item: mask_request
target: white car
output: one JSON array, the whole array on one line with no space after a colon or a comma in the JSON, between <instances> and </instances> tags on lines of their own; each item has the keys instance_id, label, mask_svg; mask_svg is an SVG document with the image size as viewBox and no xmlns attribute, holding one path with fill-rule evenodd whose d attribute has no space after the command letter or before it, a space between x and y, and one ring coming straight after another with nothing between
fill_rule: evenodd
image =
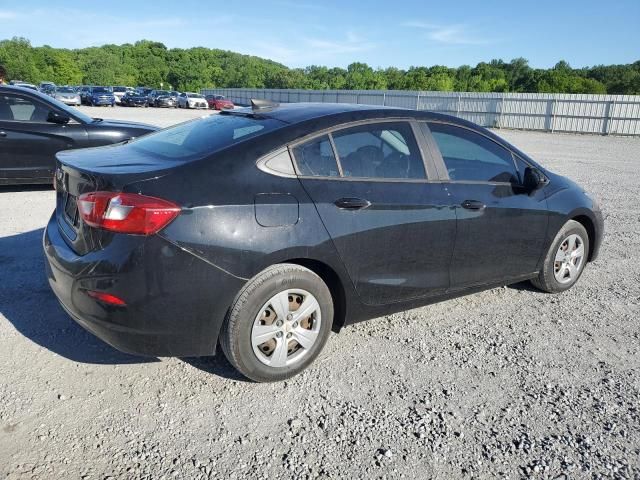
<instances>
[{"instance_id":1,"label":"white car","mask_svg":"<svg viewBox=\"0 0 640 480\"><path fill-rule=\"evenodd\" d=\"M207 109L208 107L207 101L203 95L196 93L190 92L180 93L180 95L178 98L178 108L186 108Z\"/></svg>"},{"instance_id":2,"label":"white car","mask_svg":"<svg viewBox=\"0 0 640 480\"><path fill-rule=\"evenodd\" d=\"M53 97L57 100L68 105L73 105L77 106L81 105L81 99L79 93L72 87L62 86L64 87L56 87Z\"/></svg>"},{"instance_id":3,"label":"white car","mask_svg":"<svg viewBox=\"0 0 640 480\"><path fill-rule=\"evenodd\" d=\"M121 104L122 97L128 92L130 91L134 91L133 87L119 86L114 86L112 87L113 91L113 96L114 94L116 104Z\"/></svg>"}]
</instances>

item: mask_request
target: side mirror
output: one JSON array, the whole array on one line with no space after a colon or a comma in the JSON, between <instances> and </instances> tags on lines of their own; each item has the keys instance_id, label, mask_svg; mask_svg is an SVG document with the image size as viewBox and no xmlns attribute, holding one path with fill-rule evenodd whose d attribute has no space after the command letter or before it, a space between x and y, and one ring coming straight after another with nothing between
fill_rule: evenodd
<instances>
[{"instance_id":1,"label":"side mirror","mask_svg":"<svg viewBox=\"0 0 640 480\"><path fill-rule=\"evenodd\" d=\"M528 191L532 192L537 190L546 185L548 181L546 177L539 169L532 167L526 167L523 180L523 185Z\"/></svg>"},{"instance_id":2,"label":"side mirror","mask_svg":"<svg viewBox=\"0 0 640 480\"><path fill-rule=\"evenodd\" d=\"M62 125L66 124L70 121L70 117L62 113L57 112L52 110L53 111L49 111L47 118L47 122L55 123L58 124Z\"/></svg>"}]
</instances>

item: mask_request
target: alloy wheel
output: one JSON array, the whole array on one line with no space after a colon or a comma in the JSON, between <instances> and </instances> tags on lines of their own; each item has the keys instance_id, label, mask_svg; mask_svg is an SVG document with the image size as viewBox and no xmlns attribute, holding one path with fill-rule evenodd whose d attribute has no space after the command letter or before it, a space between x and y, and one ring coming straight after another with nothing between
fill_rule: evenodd
<instances>
[{"instance_id":1,"label":"alloy wheel","mask_svg":"<svg viewBox=\"0 0 640 480\"><path fill-rule=\"evenodd\" d=\"M571 234L562 241L555 255L554 270L555 279L561 284L566 284L575 280L579 275L584 264L585 252L584 241L578 234Z\"/></svg>"}]
</instances>

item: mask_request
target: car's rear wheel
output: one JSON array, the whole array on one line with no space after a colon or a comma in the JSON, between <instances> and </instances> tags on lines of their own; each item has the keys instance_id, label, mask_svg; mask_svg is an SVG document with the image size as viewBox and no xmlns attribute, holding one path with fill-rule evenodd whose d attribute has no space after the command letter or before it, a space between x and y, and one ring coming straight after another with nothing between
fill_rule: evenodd
<instances>
[{"instance_id":1,"label":"car's rear wheel","mask_svg":"<svg viewBox=\"0 0 640 480\"><path fill-rule=\"evenodd\" d=\"M249 281L236 297L225 321L220 337L220 343L225 355L235 368L248 378L258 382L267 382L283 380L292 377L310 365L321 351L331 331L333 319L333 302L329 289L319 276L307 268L292 264L277 264L266 269Z\"/></svg>"},{"instance_id":2,"label":"car's rear wheel","mask_svg":"<svg viewBox=\"0 0 640 480\"><path fill-rule=\"evenodd\" d=\"M560 229L546 255L542 269L537 277L531 280L532 284L541 290L551 293L558 293L569 289L578 281L588 260L589 248L589 238L586 230L583 225L571 219Z\"/></svg>"}]
</instances>

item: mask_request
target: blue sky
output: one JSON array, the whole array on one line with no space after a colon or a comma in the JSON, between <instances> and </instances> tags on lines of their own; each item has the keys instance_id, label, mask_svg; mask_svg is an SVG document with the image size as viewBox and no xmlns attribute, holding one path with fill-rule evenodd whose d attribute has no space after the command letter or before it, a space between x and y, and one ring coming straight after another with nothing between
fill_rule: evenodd
<instances>
[{"instance_id":1,"label":"blue sky","mask_svg":"<svg viewBox=\"0 0 640 480\"><path fill-rule=\"evenodd\" d=\"M580 1L546 0L531 2L476 1L438 2L413 0L377 1L244 0L235 2L182 0L178 2L106 1L0 1L0 38L22 36L31 40L32 44L71 48L132 42L143 38L160 41L169 47L201 46L226 49L273 59L292 67L299 67L313 64L343 67L354 61L363 61L375 67L423 65L471 65L494 58L511 59L522 55L535 67L550 67L563 58L575 67L599 64L629 63L640 59L640 0Z\"/></svg>"}]
</instances>

